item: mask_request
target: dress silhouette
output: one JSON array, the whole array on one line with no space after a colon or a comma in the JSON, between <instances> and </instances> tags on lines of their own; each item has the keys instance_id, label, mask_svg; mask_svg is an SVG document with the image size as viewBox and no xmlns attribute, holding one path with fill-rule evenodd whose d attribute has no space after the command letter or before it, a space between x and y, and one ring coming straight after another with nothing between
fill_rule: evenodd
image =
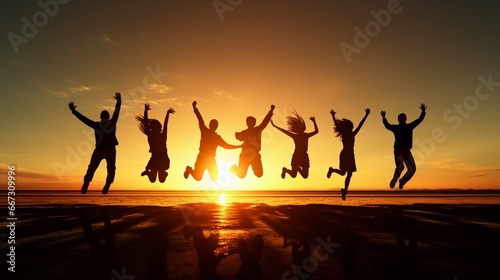
<instances>
[{"instance_id":1,"label":"dress silhouette","mask_svg":"<svg viewBox=\"0 0 500 280\"><path fill-rule=\"evenodd\" d=\"M330 111L332 118L334 122L334 131L338 134L335 136L340 137L343 145L343 148L340 154L340 159L339 169L335 169L330 166L327 174L327 178L330 178L333 172L343 176L347 174L345 181L344 188L341 188L341 196L343 200L345 200L351 177L352 177L352 173L357 171L355 160L354 151L355 135L359 132L371 110L367 108L365 111L366 113L356 129L353 132L353 124L350 120L346 119L338 120L335 115L337 113L333 110Z\"/></svg>"},{"instance_id":2,"label":"dress silhouette","mask_svg":"<svg viewBox=\"0 0 500 280\"><path fill-rule=\"evenodd\" d=\"M105 110L102 111L100 115L100 122L94 121L89 119L76 110L76 105L71 101L68 105L72 113L81 121L88 126L94 129L94 131L96 142L96 147L93 152L87 171L84 177L84 182L81 189L81 193L85 194L97 168L102 160L105 159L107 164L107 175L106 182L102 190L102 194L107 194L111 184L113 183L115 175L116 151L115 147L118 143L116 136L116 125L118 120L121 104L121 95L118 91L114 97L117 100L115 109L111 118L109 112Z\"/></svg>"},{"instance_id":3,"label":"dress silhouette","mask_svg":"<svg viewBox=\"0 0 500 280\"><path fill-rule=\"evenodd\" d=\"M169 117L169 115L175 113L175 109L171 108L167 111L164 121L163 130L161 124L157 119L148 119L148 112L150 109L150 104L145 104L144 115L137 115L136 118L139 122L139 128L147 137L150 149L151 157L145 169L141 174L141 176L148 175L150 182L155 182L157 177L160 182L163 183L168 175L167 171L170 166L170 160L168 156L166 141L167 141L167 132Z\"/></svg>"},{"instance_id":4,"label":"dress silhouette","mask_svg":"<svg viewBox=\"0 0 500 280\"><path fill-rule=\"evenodd\" d=\"M398 125L389 124L386 118L386 112L381 110L381 114L385 128L393 132L395 137L394 148L394 158L396 166L393 177L390 183L390 189L394 188L398 179L399 179L399 189L403 189L404 185L412 178L416 171L416 165L411 152L413 133L413 129L422 122L426 114L426 105L422 103L420 107L421 113L417 119L408 124L406 123L407 117L404 113L398 114ZM407 171L400 180L400 176L406 164Z\"/></svg>"},{"instance_id":5,"label":"dress silhouette","mask_svg":"<svg viewBox=\"0 0 500 280\"><path fill-rule=\"evenodd\" d=\"M238 165L233 165L229 171L241 178L245 178L250 164L255 175L260 178L263 174L263 170L260 152L261 148L261 134L271 119L275 106L271 104L271 109L260 124L256 127L256 119L252 115L246 118L247 129L240 132L236 132L235 136L237 140L242 141L242 150L239 157L239 161Z\"/></svg>"},{"instance_id":6,"label":"dress silhouette","mask_svg":"<svg viewBox=\"0 0 500 280\"><path fill-rule=\"evenodd\" d=\"M281 178L285 178L286 174L289 174L292 178L296 178L297 172L301 174L303 178L308 178L309 172L309 157L307 152L308 150L308 142L309 138L317 134L319 131L314 117L310 117L310 120L313 122L315 130L313 132L305 133L306 127L304 120L295 112L293 112L294 116L288 116L287 119L288 131L275 125L271 119L271 124L280 131L293 139L295 146L294 152L292 156L291 165L292 169L288 169L284 167L282 169Z\"/></svg>"},{"instance_id":7,"label":"dress silhouette","mask_svg":"<svg viewBox=\"0 0 500 280\"><path fill-rule=\"evenodd\" d=\"M192 104L195 114L198 120L201 136L199 152L194 168L187 166L184 173L186 180L191 175L195 180L200 181L206 169L209 173L212 180L218 180L218 169L215 158L217 146L220 146L226 149L233 149L240 148L240 146L232 145L225 142L216 132L218 125L218 121L214 119L210 120L209 127L206 126L202 117L197 107L197 103L195 100Z\"/></svg>"}]
</instances>

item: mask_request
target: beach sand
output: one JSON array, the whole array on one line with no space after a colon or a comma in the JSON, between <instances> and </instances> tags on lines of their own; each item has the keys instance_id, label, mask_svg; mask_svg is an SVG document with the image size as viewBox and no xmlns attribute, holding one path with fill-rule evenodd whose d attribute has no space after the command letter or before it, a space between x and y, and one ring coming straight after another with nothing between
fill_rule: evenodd
<instances>
[{"instance_id":1,"label":"beach sand","mask_svg":"<svg viewBox=\"0 0 500 280\"><path fill-rule=\"evenodd\" d=\"M261 279L484 279L491 279L500 276L500 205L439 205L433 204L360 206L310 205L277 206L238 204L227 205L209 204L189 204L178 207L73 205L41 205L16 209L16 274L7 271L7 264L3 261L1 279L123 279L132 280L147 279L148 271L152 276L155 272L168 271L168 279L200 279L199 259L192 234L201 228L205 237L212 233L218 236L216 252L201 254L204 259L213 255L228 254L215 268L219 279L235 279L242 263L237 252L239 240L244 240L251 247L257 234L263 237L263 248L260 263ZM293 247L283 248L284 238L291 243L305 243L309 251L302 246L292 255ZM0 248L4 261L10 245L3 238ZM2 232L7 229L4 221L1 225ZM248 278L258 280L254 274Z\"/></svg>"}]
</instances>

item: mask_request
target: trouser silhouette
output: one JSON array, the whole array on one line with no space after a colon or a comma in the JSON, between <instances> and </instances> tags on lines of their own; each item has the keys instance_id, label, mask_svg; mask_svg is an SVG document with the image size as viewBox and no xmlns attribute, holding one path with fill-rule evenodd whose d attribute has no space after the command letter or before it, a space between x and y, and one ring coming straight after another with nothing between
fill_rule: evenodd
<instances>
[{"instance_id":1,"label":"trouser silhouette","mask_svg":"<svg viewBox=\"0 0 500 280\"><path fill-rule=\"evenodd\" d=\"M114 181L116 165L116 151L115 147L107 148L99 148L99 147L94 150L85 176L84 177L84 182L91 182L95 172L99 165L102 160L105 159L107 164L107 174L106 183L111 183Z\"/></svg>"},{"instance_id":2,"label":"trouser silhouette","mask_svg":"<svg viewBox=\"0 0 500 280\"><path fill-rule=\"evenodd\" d=\"M393 178L399 178L403 170L406 164L407 172L403 175L402 179L406 182L410 180L412 178L416 171L416 165L413 157L410 150L408 149L395 149L394 152L394 157L396 166Z\"/></svg>"}]
</instances>

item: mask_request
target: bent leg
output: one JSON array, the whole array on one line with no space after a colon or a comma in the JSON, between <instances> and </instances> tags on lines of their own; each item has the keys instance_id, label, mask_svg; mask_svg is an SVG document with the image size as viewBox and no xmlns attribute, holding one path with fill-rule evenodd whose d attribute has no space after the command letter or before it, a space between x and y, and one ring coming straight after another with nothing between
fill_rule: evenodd
<instances>
[{"instance_id":1,"label":"bent leg","mask_svg":"<svg viewBox=\"0 0 500 280\"><path fill-rule=\"evenodd\" d=\"M309 167L301 167L300 169L300 166L298 171L304 179L308 178L309 172Z\"/></svg>"},{"instance_id":2,"label":"bent leg","mask_svg":"<svg viewBox=\"0 0 500 280\"><path fill-rule=\"evenodd\" d=\"M248 152L241 152L239 158L239 162L237 167L234 171L235 174L240 178L245 178L249 167L250 163L247 159L247 156Z\"/></svg>"},{"instance_id":3,"label":"bent leg","mask_svg":"<svg viewBox=\"0 0 500 280\"><path fill-rule=\"evenodd\" d=\"M292 166L292 169L289 169L283 168L283 171L290 175L292 178L296 178L298 170L297 167Z\"/></svg>"},{"instance_id":4,"label":"bent leg","mask_svg":"<svg viewBox=\"0 0 500 280\"><path fill-rule=\"evenodd\" d=\"M149 179L151 183L154 183L156 180L156 178L158 170L156 169L153 169L149 170L147 174Z\"/></svg>"},{"instance_id":5,"label":"bent leg","mask_svg":"<svg viewBox=\"0 0 500 280\"><path fill-rule=\"evenodd\" d=\"M251 162L253 173L254 171L255 176L259 178L262 177L263 173L263 168L261 160L260 153L259 155L255 157L255 159Z\"/></svg>"},{"instance_id":6,"label":"bent leg","mask_svg":"<svg viewBox=\"0 0 500 280\"><path fill-rule=\"evenodd\" d=\"M168 172L165 170L158 170L158 178L159 182L164 183L168 175Z\"/></svg>"},{"instance_id":7,"label":"bent leg","mask_svg":"<svg viewBox=\"0 0 500 280\"><path fill-rule=\"evenodd\" d=\"M209 174L212 180L214 181L218 179L218 167L215 158L211 158L207 164L206 170L207 168L209 173Z\"/></svg>"}]
</instances>

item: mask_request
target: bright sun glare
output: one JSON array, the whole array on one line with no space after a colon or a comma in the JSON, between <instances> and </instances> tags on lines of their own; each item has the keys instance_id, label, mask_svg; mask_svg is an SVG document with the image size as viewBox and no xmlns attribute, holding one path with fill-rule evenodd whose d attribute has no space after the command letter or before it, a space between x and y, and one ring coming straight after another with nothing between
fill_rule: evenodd
<instances>
[{"instance_id":1,"label":"bright sun glare","mask_svg":"<svg viewBox=\"0 0 500 280\"><path fill-rule=\"evenodd\" d=\"M219 199L219 204L224 205L226 204L226 195L224 194L220 194Z\"/></svg>"}]
</instances>

